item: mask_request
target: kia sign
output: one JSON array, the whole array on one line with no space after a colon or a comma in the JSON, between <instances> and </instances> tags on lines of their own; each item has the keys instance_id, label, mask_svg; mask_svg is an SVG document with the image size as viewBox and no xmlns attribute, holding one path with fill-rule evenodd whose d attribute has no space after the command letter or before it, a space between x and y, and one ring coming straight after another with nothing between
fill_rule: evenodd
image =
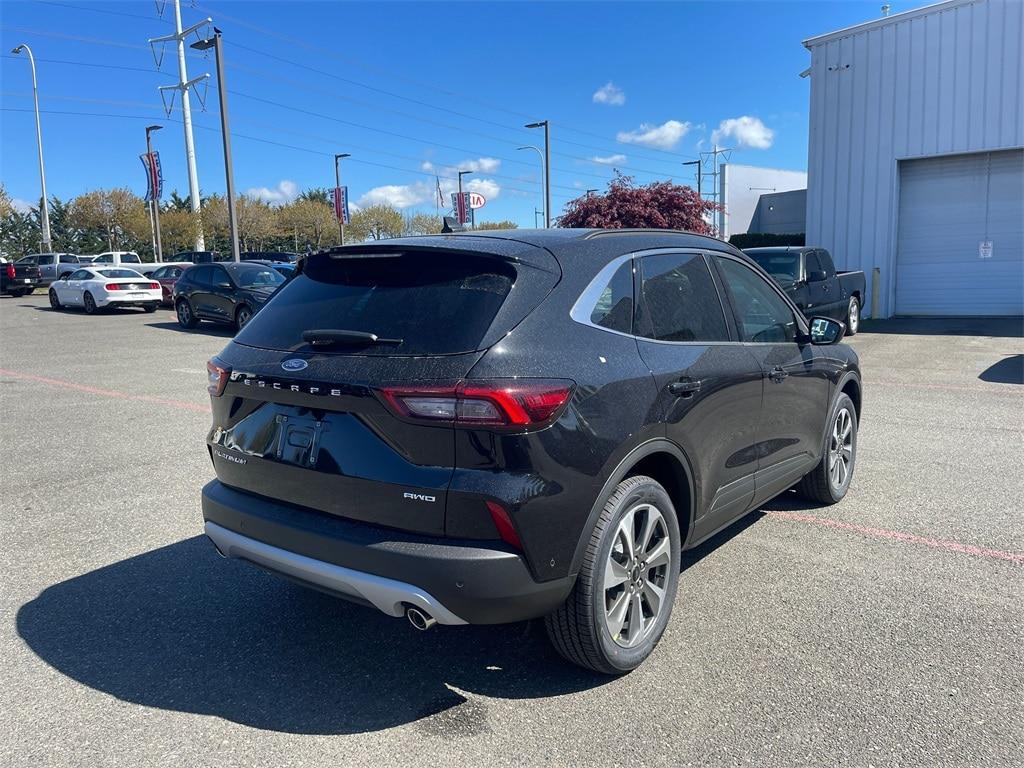
<instances>
[{"instance_id":1,"label":"kia sign","mask_svg":"<svg viewBox=\"0 0 1024 768\"><path fill-rule=\"evenodd\" d=\"M484 207L486 200L484 196L476 192L470 192L469 195L470 207L473 209L478 209Z\"/></svg>"}]
</instances>

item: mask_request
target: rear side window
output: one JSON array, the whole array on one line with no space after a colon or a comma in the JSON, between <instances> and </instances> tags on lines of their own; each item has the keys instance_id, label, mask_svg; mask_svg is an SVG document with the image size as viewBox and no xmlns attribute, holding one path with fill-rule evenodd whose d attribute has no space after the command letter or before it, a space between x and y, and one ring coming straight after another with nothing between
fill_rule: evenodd
<instances>
[{"instance_id":1,"label":"rear side window","mask_svg":"<svg viewBox=\"0 0 1024 768\"><path fill-rule=\"evenodd\" d=\"M80 262L77 257L71 254L61 254L59 258L60 263L71 263L76 264Z\"/></svg>"},{"instance_id":2,"label":"rear side window","mask_svg":"<svg viewBox=\"0 0 1024 768\"><path fill-rule=\"evenodd\" d=\"M55 257L52 255L43 255L39 257L39 264L44 265L52 265L55 261Z\"/></svg>"},{"instance_id":3,"label":"rear side window","mask_svg":"<svg viewBox=\"0 0 1024 768\"><path fill-rule=\"evenodd\" d=\"M625 333L631 333L632 327L634 296L633 273L633 262L630 260L620 266L599 296L590 316L590 321L597 326Z\"/></svg>"},{"instance_id":4,"label":"rear side window","mask_svg":"<svg viewBox=\"0 0 1024 768\"><path fill-rule=\"evenodd\" d=\"M330 347L328 353L383 355L449 354L477 350L516 280L516 270L508 263L484 256L450 253L403 253L386 256L347 256L342 259L325 254L307 258L302 274L288 282L235 339L239 343L274 349L298 349L310 346L302 339L305 330L341 330L371 333L392 343Z\"/></svg>"},{"instance_id":5,"label":"rear side window","mask_svg":"<svg viewBox=\"0 0 1024 768\"><path fill-rule=\"evenodd\" d=\"M721 302L706 262L701 254L659 254L641 258L641 285L637 335L657 340L678 342L693 341L704 342L727 341L729 336Z\"/></svg>"}]
</instances>

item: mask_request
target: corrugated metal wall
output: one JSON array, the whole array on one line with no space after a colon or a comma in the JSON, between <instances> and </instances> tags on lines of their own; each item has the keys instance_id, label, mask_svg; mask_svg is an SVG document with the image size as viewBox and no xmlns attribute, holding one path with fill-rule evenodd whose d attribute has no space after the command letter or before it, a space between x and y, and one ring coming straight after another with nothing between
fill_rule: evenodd
<instances>
[{"instance_id":1,"label":"corrugated metal wall","mask_svg":"<svg viewBox=\"0 0 1024 768\"><path fill-rule=\"evenodd\" d=\"M869 273L874 266L881 267L881 315L890 315L894 306L893 275L898 203L898 161L902 159L1024 146L1024 3L1019 0L954 0L919 14L911 13L806 42L812 53L808 174L807 243L828 247L841 269L862 269Z\"/></svg>"}]
</instances>

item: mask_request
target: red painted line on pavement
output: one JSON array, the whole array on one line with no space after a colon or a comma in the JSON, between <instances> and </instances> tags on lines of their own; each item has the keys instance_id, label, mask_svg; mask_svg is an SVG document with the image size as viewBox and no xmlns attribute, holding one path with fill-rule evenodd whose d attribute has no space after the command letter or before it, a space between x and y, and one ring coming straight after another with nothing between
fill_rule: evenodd
<instances>
[{"instance_id":1,"label":"red painted line on pavement","mask_svg":"<svg viewBox=\"0 0 1024 768\"><path fill-rule=\"evenodd\" d=\"M903 532L885 529L857 525L836 520L798 513L778 511L768 511L766 515L790 521L809 523L879 538L902 541L927 547L980 557L1003 560L1024 565L1024 553L1017 553L964 544L950 540L933 539Z\"/></svg>"},{"instance_id":2,"label":"red painted line on pavement","mask_svg":"<svg viewBox=\"0 0 1024 768\"><path fill-rule=\"evenodd\" d=\"M0 369L0 376L7 376L12 378L44 384L68 390L114 398L163 405L196 412L209 413L209 408L204 406L189 402L143 395L135 395L123 392L84 385L69 381Z\"/></svg>"}]
</instances>

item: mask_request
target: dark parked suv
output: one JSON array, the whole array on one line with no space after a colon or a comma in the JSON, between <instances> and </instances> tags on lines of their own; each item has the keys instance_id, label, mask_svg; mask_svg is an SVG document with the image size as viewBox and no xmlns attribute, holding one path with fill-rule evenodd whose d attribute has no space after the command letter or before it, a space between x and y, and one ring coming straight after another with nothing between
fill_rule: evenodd
<instances>
[{"instance_id":1,"label":"dark parked suv","mask_svg":"<svg viewBox=\"0 0 1024 768\"><path fill-rule=\"evenodd\" d=\"M840 341L843 324L823 317L806 321L780 288L751 260L720 240L671 231L519 230L407 238L338 248L300 260L296 274L209 365L213 420L207 443L218 478L202 489L205 530L219 551L429 628L432 624L501 623L543 617L556 648L570 661L611 675L630 671L650 654L666 627L676 593L681 554L788 488L824 505L844 498L854 469L861 386L857 356Z\"/></svg>"}]
</instances>

